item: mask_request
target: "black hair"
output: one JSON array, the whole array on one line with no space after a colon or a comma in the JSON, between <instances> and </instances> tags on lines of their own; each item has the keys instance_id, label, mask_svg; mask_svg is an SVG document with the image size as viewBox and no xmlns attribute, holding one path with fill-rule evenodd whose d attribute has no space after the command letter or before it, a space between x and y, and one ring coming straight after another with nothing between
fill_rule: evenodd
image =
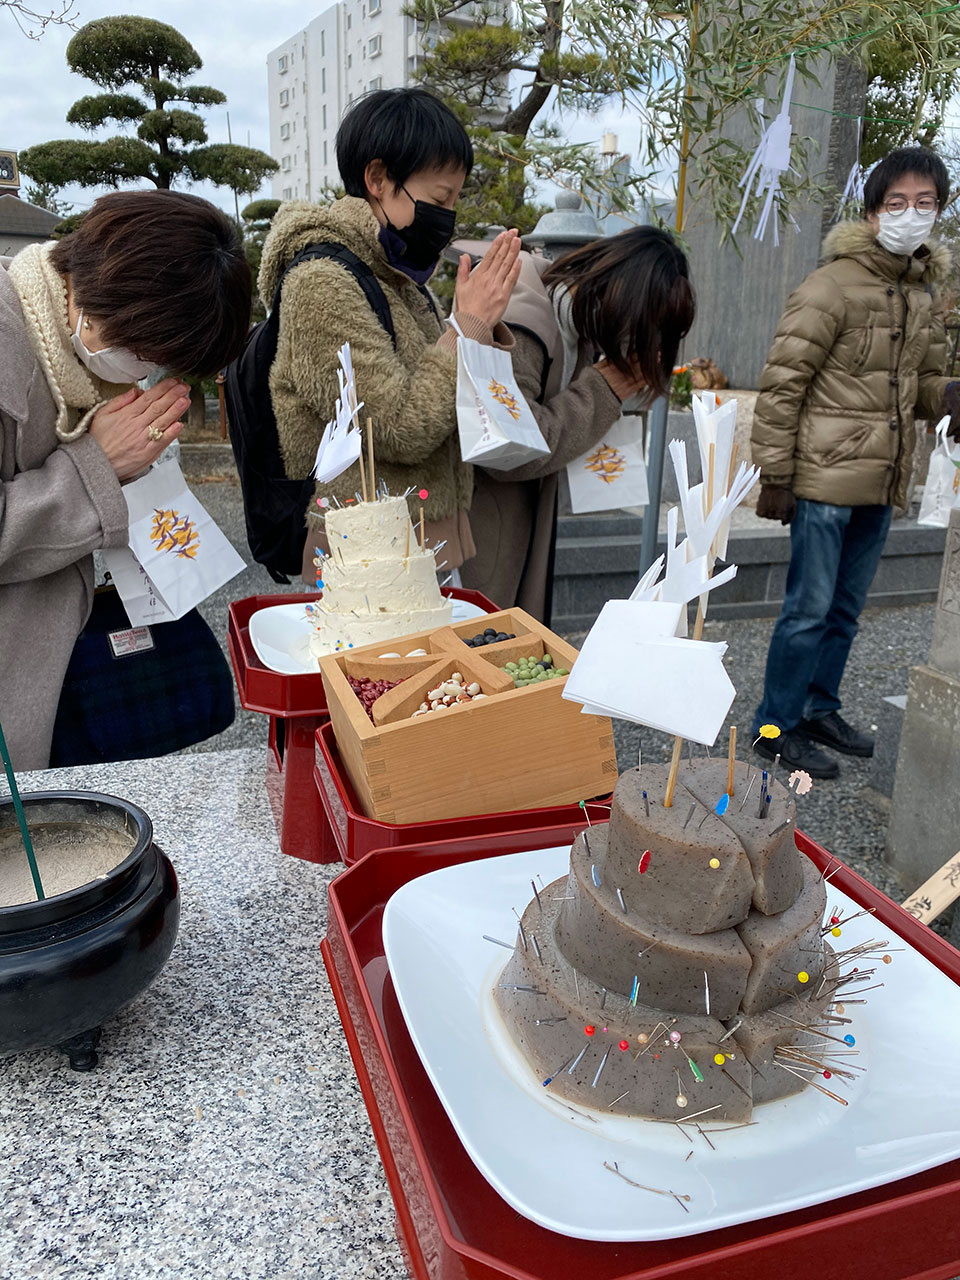
<instances>
[{"instance_id":1,"label":"black hair","mask_svg":"<svg viewBox=\"0 0 960 1280\"><path fill-rule=\"evenodd\" d=\"M896 181L908 173L931 179L936 188L937 197L941 210L949 199L949 180L946 166L939 156L928 148L917 146L900 148L892 151L872 169L866 181L864 191L864 212L869 215L878 212L882 207L887 192Z\"/></svg>"},{"instance_id":2,"label":"black hair","mask_svg":"<svg viewBox=\"0 0 960 1280\"><path fill-rule=\"evenodd\" d=\"M564 283L573 290L572 319L580 339L602 353L606 360L627 376L638 371L655 394L666 394L680 342L694 322L695 302L686 256L668 232L649 226L638 226L607 238L598 239L556 260L543 274L544 285Z\"/></svg>"},{"instance_id":3,"label":"black hair","mask_svg":"<svg viewBox=\"0 0 960 1280\"><path fill-rule=\"evenodd\" d=\"M113 192L98 198L74 231L57 242L50 259L61 274L69 275L74 302L88 315L97 319L105 344L126 347L140 357L183 375L210 376L240 355L248 331L252 285L250 269L234 222L206 199L184 192L163 189Z\"/></svg>"},{"instance_id":4,"label":"black hair","mask_svg":"<svg viewBox=\"0 0 960 1280\"><path fill-rule=\"evenodd\" d=\"M365 169L372 160L381 160L397 192L410 176L424 169L456 166L469 175L474 163L473 147L465 130L451 110L431 93L419 88L382 89L366 94L350 107L340 123L336 138L337 161L346 194L366 198Z\"/></svg>"}]
</instances>

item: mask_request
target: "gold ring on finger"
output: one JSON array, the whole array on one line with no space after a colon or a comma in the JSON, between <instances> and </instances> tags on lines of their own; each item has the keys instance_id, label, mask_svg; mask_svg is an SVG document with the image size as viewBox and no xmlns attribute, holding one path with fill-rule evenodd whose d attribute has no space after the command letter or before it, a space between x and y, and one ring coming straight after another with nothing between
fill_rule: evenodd
<instances>
[{"instance_id":1,"label":"gold ring on finger","mask_svg":"<svg viewBox=\"0 0 960 1280\"><path fill-rule=\"evenodd\" d=\"M155 442L161 440L164 434L163 430L155 426L151 426L148 430L148 437Z\"/></svg>"}]
</instances>

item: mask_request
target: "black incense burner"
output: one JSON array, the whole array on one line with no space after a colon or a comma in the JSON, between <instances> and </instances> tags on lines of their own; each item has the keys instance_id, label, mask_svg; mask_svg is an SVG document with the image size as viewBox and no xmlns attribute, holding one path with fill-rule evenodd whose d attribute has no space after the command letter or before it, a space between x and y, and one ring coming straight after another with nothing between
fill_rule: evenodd
<instances>
[{"instance_id":1,"label":"black incense burner","mask_svg":"<svg viewBox=\"0 0 960 1280\"><path fill-rule=\"evenodd\" d=\"M98 1064L96 1050L103 1022L136 998L156 978L172 951L179 925L179 888L172 864L154 842L152 824L145 811L121 799L86 791L50 791L24 794L21 799L47 896L39 901L22 884L26 859L11 798L0 799L0 1055L56 1045L69 1055L71 1068L85 1072Z\"/></svg>"}]
</instances>

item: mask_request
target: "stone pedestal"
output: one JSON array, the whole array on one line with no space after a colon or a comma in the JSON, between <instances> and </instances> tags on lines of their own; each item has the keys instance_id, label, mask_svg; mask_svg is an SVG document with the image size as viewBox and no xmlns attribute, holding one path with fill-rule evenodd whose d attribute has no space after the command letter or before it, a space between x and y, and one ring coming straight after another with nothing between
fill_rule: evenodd
<instances>
[{"instance_id":1,"label":"stone pedestal","mask_svg":"<svg viewBox=\"0 0 960 1280\"><path fill-rule=\"evenodd\" d=\"M888 797L892 797L901 736L907 701L907 694L883 697L878 713L874 752L871 763L870 784L876 791Z\"/></svg>"},{"instance_id":2,"label":"stone pedestal","mask_svg":"<svg viewBox=\"0 0 960 1280\"><path fill-rule=\"evenodd\" d=\"M913 890L960 849L960 686L960 511L953 511L947 537L929 663L912 669L895 780L886 856L905 889Z\"/></svg>"}]
</instances>

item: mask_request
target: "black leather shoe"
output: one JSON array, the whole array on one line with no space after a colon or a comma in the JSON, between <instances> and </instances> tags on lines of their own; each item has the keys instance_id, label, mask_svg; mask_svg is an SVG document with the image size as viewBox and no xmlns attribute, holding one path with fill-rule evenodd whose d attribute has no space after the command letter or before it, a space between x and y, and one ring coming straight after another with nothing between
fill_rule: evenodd
<instances>
[{"instance_id":1,"label":"black leather shoe","mask_svg":"<svg viewBox=\"0 0 960 1280\"><path fill-rule=\"evenodd\" d=\"M765 759L772 760L779 754L782 766L790 770L804 770L817 780L833 779L839 776L839 763L819 748L802 730L796 729L775 739L761 738L753 750Z\"/></svg>"},{"instance_id":2,"label":"black leather shoe","mask_svg":"<svg viewBox=\"0 0 960 1280\"><path fill-rule=\"evenodd\" d=\"M850 725L836 712L831 712L825 717L813 720L802 720L798 728L811 738L828 746L844 754L861 757L872 757L874 750L874 740L871 736L859 732Z\"/></svg>"}]
</instances>

